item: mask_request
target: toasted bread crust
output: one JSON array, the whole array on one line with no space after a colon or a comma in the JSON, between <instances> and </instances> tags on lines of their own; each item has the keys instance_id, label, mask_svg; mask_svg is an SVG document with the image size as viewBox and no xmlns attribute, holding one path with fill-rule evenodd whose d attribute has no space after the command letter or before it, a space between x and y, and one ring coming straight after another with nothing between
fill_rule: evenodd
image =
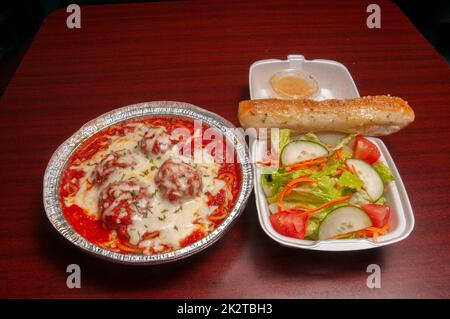
<instances>
[{"instance_id":1,"label":"toasted bread crust","mask_svg":"<svg viewBox=\"0 0 450 319\"><path fill-rule=\"evenodd\" d=\"M360 98L339 100L334 99L319 101L303 99L297 100L264 99L240 101L238 115L241 125L245 128L288 128L297 133L328 131L334 131L375 136L393 134L414 121L414 112L407 102L398 97L384 96L368 96Z\"/></svg>"}]
</instances>

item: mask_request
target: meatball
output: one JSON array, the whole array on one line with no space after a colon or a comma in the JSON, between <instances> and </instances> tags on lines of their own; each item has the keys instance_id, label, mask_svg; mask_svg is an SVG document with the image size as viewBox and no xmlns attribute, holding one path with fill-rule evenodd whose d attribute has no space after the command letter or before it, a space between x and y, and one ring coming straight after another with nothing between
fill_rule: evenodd
<instances>
[{"instance_id":1,"label":"meatball","mask_svg":"<svg viewBox=\"0 0 450 319\"><path fill-rule=\"evenodd\" d=\"M127 226L131 224L133 216L145 216L148 211L148 207L150 203L151 196L148 192L146 187L139 183L131 181L123 181L119 182L115 182L110 184L101 192L99 202L99 209L103 222L107 228L118 231L119 236L129 237L126 230Z\"/></svg>"},{"instance_id":2,"label":"meatball","mask_svg":"<svg viewBox=\"0 0 450 319\"><path fill-rule=\"evenodd\" d=\"M173 202L192 198L199 195L202 189L202 177L201 172L190 165L185 163L172 160L169 159L162 164L156 176L155 181L162 193L169 200Z\"/></svg>"},{"instance_id":3,"label":"meatball","mask_svg":"<svg viewBox=\"0 0 450 319\"><path fill-rule=\"evenodd\" d=\"M127 156L122 156L116 152L112 152L98 163L90 178L90 183L99 185L104 183L110 176L113 172L117 171L117 168L126 168L131 166L136 165L135 160Z\"/></svg>"},{"instance_id":4,"label":"meatball","mask_svg":"<svg viewBox=\"0 0 450 319\"><path fill-rule=\"evenodd\" d=\"M172 139L166 128L162 127L157 127L153 128L150 128L139 143L139 146L141 150L146 156L151 157L151 156L163 154L170 150L177 141Z\"/></svg>"}]
</instances>

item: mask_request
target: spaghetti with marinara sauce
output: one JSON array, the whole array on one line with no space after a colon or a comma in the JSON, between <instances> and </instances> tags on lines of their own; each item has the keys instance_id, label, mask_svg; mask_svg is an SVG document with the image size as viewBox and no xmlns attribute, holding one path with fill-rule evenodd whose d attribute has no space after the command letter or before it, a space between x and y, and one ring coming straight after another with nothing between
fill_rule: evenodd
<instances>
[{"instance_id":1,"label":"spaghetti with marinara sauce","mask_svg":"<svg viewBox=\"0 0 450 319\"><path fill-rule=\"evenodd\" d=\"M205 125L196 126L193 120L181 117L165 117L159 116L133 119L109 127L85 141L72 155L62 175L60 185L60 200L65 217L71 226L81 235L96 245L114 251L129 254L156 254L181 248L191 244L206 236L219 225L232 209L239 194L241 185L241 172L233 149L234 163L225 163L226 152L219 160L216 154L211 154L208 147L210 141L203 139L203 134L209 127ZM194 148L195 139L202 139ZM199 156L204 160L199 162L194 160ZM181 130L187 134L178 134Z\"/></svg>"}]
</instances>

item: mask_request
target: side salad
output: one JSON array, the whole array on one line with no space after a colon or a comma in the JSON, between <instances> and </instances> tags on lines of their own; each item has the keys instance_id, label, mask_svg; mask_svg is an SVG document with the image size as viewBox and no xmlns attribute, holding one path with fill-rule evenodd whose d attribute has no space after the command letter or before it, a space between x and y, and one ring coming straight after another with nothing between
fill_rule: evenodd
<instances>
[{"instance_id":1,"label":"side salad","mask_svg":"<svg viewBox=\"0 0 450 319\"><path fill-rule=\"evenodd\" d=\"M384 196L386 185L395 179L392 172L380 159L380 153L376 145L366 138L355 134L339 134L310 133L292 139L290 130L281 130L272 140L270 159L257 163L264 167L262 177L262 187L268 202L271 214L269 218L274 230L283 235L294 238L312 240L322 240L360 238L371 238L376 242L379 236L387 233L389 229L390 208Z\"/></svg>"}]
</instances>

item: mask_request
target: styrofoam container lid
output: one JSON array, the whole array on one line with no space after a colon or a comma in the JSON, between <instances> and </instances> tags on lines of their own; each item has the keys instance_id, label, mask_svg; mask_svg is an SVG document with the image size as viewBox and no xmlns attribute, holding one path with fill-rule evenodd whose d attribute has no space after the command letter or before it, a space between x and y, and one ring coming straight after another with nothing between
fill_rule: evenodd
<instances>
[{"instance_id":1,"label":"styrofoam container lid","mask_svg":"<svg viewBox=\"0 0 450 319\"><path fill-rule=\"evenodd\" d=\"M319 88L318 92L311 98L315 100L352 98L359 97L359 93L353 80L347 68L342 64L336 61L320 59L310 60L306 60L303 55L289 55L286 60L273 59L261 60L251 64L249 77L250 99L283 98L274 91L270 82L273 75L284 70L297 70L311 76L317 81Z\"/></svg>"}]
</instances>

